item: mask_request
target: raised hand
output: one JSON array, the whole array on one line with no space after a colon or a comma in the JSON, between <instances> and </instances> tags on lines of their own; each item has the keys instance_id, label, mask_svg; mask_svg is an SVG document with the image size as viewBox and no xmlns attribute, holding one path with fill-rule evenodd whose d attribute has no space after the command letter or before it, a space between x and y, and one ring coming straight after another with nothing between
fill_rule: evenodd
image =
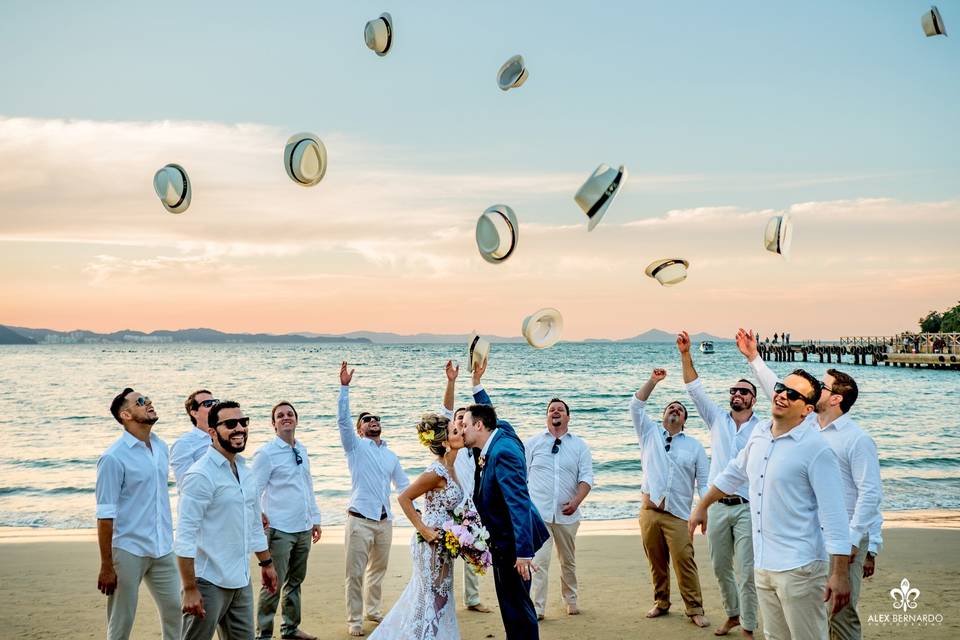
<instances>
[{"instance_id":1,"label":"raised hand","mask_svg":"<svg viewBox=\"0 0 960 640\"><path fill-rule=\"evenodd\" d=\"M488 365L488 358L485 358L482 362L478 364L472 373L472 381L474 386L478 385Z\"/></svg>"},{"instance_id":2,"label":"raised hand","mask_svg":"<svg viewBox=\"0 0 960 640\"><path fill-rule=\"evenodd\" d=\"M654 368L649 380L655 384L657 384L662 381L667 377L667 373L666 369L662 368Z\"/></svg>"},{"instance_id":3,"label":"raised hand","mask_svg":"<svg viewBox=\"0 0 960 640\"><path fill-rule=\"evenodd\" d=\"M758 354L758 347L756 338L752 330L747 330L740 328L737 333L736 338L737 347L744 356L750 361L754 360Z\"/></svg>"},{"instance_id":4,"label":"raised hand","mask_svg":"<svg viewBox=\"0 0 960 640\"><path fill-rule=\"evenodd\" d=\"M340 382L342 386L347 386L351 383L352 379L355 369L350 369L348 372L347 366L347 362L343 361L341 365L340 372Z\"/></svg>"},{"instance_id":5,"label":"raised hand","mask_svg":"<svg viewBox=\"0 0 960 640\"><path fill-rule=\"evenodd\" d=\"M682 330L677 337L676 343L678 350L681 354L689 353L691 344L688 332Z\"/></svg>"},{"instance_id":6,"label":"raised hand","mask_svg":"<svg viewBox=\"0 0 960 640\"><path fill-rule=\"evenodd\" d=\"M448 360L445 366L445 371L447 379L452 382L456 380L458 376L459 372L459 362L455 366L452 361Z\"/></svg>"}]
</instances>

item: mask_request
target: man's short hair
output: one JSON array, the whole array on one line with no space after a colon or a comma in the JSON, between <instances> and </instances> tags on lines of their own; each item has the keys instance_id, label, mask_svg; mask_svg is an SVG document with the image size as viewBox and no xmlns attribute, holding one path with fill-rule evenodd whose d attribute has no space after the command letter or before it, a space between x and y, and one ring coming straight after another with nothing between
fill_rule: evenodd
<instances>
[{"instance_id":1,"label":"man's short hair","mask_svg":"<svg viewBox=\"0 0 960 640\"><path fill-rule=\"evenodd\" d=\"M275 404L271 410L271 423L275 423L275 414L277 409L283 406L288 406L293 412L297 420L300 420L296 409L290 402L286 401L281 401Z\"/></svg>"},{"instance_id":2,"label":"man's short hair","mask_svg":"<svg viewBox=\"0 0 960 640\"><path fill-rule=\"evenodd\" d=\"M466 408L475 420L479 420L488 431L493 431L497 426L497 416L494 407L490 405L480 404L473 404Z\"/></svg>"},{"instance_id":3,"label":"man's short hair","mask_svg":"<svg viewBox=\"0 0 960 640\"><path fill-rule=\"evenodd\" d=\"M555 402L561 403L564 407L567 415L570 416L570 411L569 407L565 401L559 398L555 397L548 402L547 411L549 411L549 406Z\"/></svg>"},{"instance_id":4,"label":"man's short hair","mask_svg":"<svg viewBox=\"0 0 960 640\"><path fill-rule=\"evenodd\" d=\"M465 407L458 407L453 413L454 418L456 418L457 414L462 412L466 412L467 408Z\"/></svg>"},{"instance_id":5,"label":"man's short hair","mask_svg":"<svg viewBox=\"0 0 960 640\"><path fill-rule=\"evenodd\" d=\"M737 381L739 384L740 382L748 384L751 388L754 396L755 398L756 396L757 389L754 383L749 380L742 378Z\"/></svg>"},{"instance_id":6,"label":"man's short hair","mask_svg":"<svg viewBox=\"0 0 960 640\"><path fill-rule=\"evenodd\" d=\"M186 412L192 423L195 427L197 424L196 419L191 412L199 410L199 402L196 401L196 396L203 393L212 395L211 391L204 389L198 389L188 396L184 404Z\"/></svg>"},{"instance_id":7,"label":"man's short hair","mask_svg":"<svg viewBox=\"0 0 960 640\"><path fill-rule=\"evenodd\" d=\"M221 411L228 409L239 409L240 407L239 403L230 400L219 402L211 407L208 417L208 427L216 429L219 420L219 415Z\"/></svg>"},{"instance_id":8,"label":"man's short hair","mask_svg":"<svg viewBox=\"0 0 960 640\"><path fill-rule=\"evenodd\" d=\"M822 384L818 379L808 372L803 369L797 369L792 371L790 375L796 375L801 377L810 383L813 389L813 394L811 398L807 398L807 403L815 405L820 396L822 388Z\"/></svg>"},{"instance_id":9,"label":"man's short hair","mask_svg":"<svg viewBox=\"0 0 960 640\"><path fill-rule=\"evenodd\" d=\"M842 396L840 407L843 413L847 413L855 403L858 398L858 386L854 379L849 375L843 372L833 369L828 369L826 373L833 377L832 392Z\"/></svg>"},{"instance_id":10,"label":"man's short hair","mask_svg":"<svg viewBox=\"0 0 960 640\"><path fill-rule=\"evenodd\" d=\"M122 410L126 400L126 396L130 393L134 391L132 388L127 387L121 392L113 398L110 407L110 411L116 421L122 425L123 423L119 415L120 411Z\"/></svg>"}]
</instances>

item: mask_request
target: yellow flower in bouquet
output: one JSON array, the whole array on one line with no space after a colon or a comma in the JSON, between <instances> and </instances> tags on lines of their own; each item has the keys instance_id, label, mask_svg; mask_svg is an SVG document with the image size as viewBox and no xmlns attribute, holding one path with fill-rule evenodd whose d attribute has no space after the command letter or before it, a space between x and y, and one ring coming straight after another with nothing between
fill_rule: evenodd
<instances>
[{"instance_id":1,"label":"yellow flower in bouquet","mask_svg":"<svg viewBox=\"0 0 960 640\"><path fill-rule=\"evenodd\" d=\"M429 446L433 441L435 437L435 432L431 429L432 430L423 431L418 434L419 439L421 444L425 446Z\"/></svg>"}]
</instances>

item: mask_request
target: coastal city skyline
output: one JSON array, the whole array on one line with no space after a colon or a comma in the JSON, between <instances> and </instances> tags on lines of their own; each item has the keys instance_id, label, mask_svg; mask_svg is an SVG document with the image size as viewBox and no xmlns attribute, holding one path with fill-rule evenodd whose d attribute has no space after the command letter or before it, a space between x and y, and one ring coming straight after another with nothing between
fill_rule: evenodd
<instances>
[{"instance_id":1,"label":"coastal city skyline","mask_svg":"<svg viewBox=\"0 0 960 640\"><path fill-rule=\"evenodd\" d=\"M870 7L822 2L770 11L762 3L697 7L629 6L612 16L558 5L458 7L426 2L394 11L398 43L383 60L363 47L362 25L387 7L360 1L343 7L290 2L283 10L242 2L230 11L181 3L163 16L146 7L58 5L64 25L50 25L46 13L28 5L8 8L0 50L9 60L0 113L0 325L103 332L209 327L227 332L340 334L359 331L519 336L522 319L540 307L557 307L565 319L564 339L627 338L650 328L680 327L731 337L739 325L809 340L916 330L920 316L956 305L960 263L955 245L960 229L960 135L952 125L960 88L943 80L955 72L960 53L950 38L924 38L917 22L924 5L883 2ZM478 254L473 235L477 216L495 202L510 204L521 220L517 253L501 265L489 265ZM313 131L326 143L330 165L323 182L307 190L292 184L280 166L284 142L297 131ZM572 196L599 163L626 166L630 176L600 225L591 233ZM184 165L193 180L193 204L180 216L165 213L151 187L152 173L169 161ZM795 221L793 252L789 262L763 249L763 231L769 217L788 211ZM690 260L688 280L666 289L643 274L647 263L672 256ZM521 88L502 94L493 80L500 64L514 53L524 54L531 77Z\"/></svg>"}]
</instances>

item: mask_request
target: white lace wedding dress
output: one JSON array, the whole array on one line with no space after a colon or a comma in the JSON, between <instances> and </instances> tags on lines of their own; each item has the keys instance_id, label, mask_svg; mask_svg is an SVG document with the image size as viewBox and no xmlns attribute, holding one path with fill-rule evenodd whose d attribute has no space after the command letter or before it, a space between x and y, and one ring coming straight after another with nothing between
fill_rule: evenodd
<instances>
[{"instance_id":1,"label":"white lace wedding dress","mask_svg":"<svg viewBox=\"0 0 960 640\"><path fill-rule=\"evenodd\" d=\"M384 619L370 636L371 640L460 640L453 589L453 562L449 555L437 552L439 543L433 545L418 541L415 533L411 542L413 574L405 590ZM442 523L450 517L449 513L462 502L464 495L463 490L440 462L434 462L425 470L434 472L447 481L443 490L427 492L424 497L425 503L422 519L427 526L441 528Z\"/></svg>"}]
</instances>

